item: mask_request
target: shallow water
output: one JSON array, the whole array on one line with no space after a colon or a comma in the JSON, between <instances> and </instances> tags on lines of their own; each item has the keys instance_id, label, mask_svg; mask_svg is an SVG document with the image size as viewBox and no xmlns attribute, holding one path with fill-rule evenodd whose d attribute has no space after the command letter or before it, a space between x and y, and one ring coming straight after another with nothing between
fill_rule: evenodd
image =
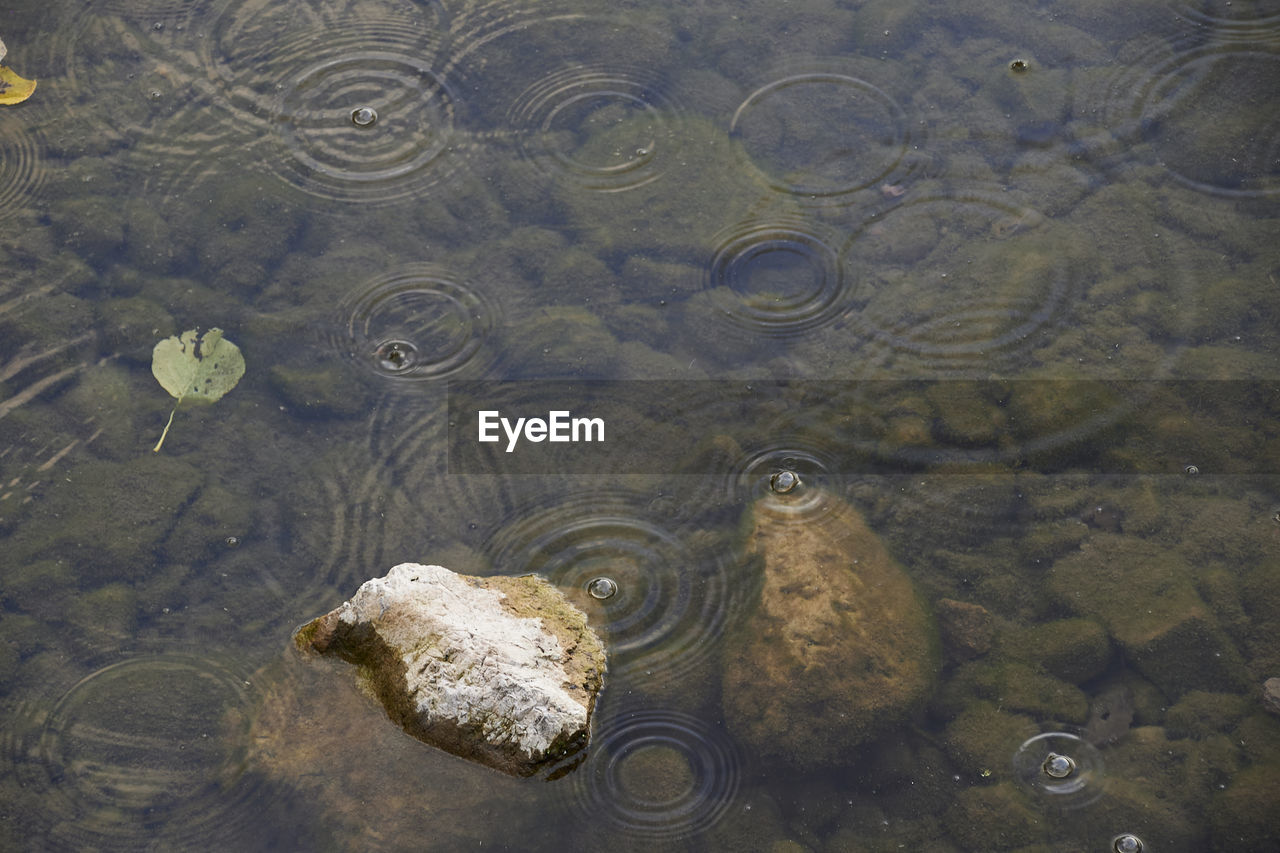
<instances>
[{"instance_id":1,"label":"shallow water","mask_svg":"<svg viewBox=\"0 0 1280 853\"><path fill-rule=\"evenodd\" d=\"M28 102L0 108L0 840L4 849L232 849L1109 850L1128 832L1152 850L1261 850L1280 844L1280 720L1263 705L1262 683L1280 675L1280 314L1275 297L1280 268L1280 6L1269 0L1018 6L976 2L618 4L263 0L14 2L0 22L9 67L40 84ZM514 780L411 741L355 688L350 671L293 657L290 632L402 560L441 563L461 572L546 575L589 615L611 653L585 764L558 781ZM928 696L851 749L821 702L785 726L825 760L779 761L734 720L723 678L765 587L742 522L784 470L798 474L792 523L808 524L848 502L884 541L928 610L940 663ZM180 404L162 452L151 452L174 402L149 374L154 343L192 328L220 327L245 353L245 378L216 404ZM474 418L484 408L534 417L560 408L605 419L604 443L478 443ZM1070 754L1077 768L1063 780L1044 772L1047 752ZM761 674L761 692L809 690L803 672L780 684ZM599 576L618 585L607 600L587 592Z\"/></svg>"}]
</instances>

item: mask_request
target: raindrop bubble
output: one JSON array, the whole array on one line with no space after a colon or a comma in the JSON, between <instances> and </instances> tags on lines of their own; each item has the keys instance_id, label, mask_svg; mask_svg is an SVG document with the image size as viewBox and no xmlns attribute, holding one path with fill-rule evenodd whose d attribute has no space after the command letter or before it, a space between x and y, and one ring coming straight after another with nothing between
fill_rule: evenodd
<instances>
[{"instance_id":1,"label":"raindrop bubble","mask_svg":"<svg viewBox=\"0 0 1280 853\"><path fill-rule=\"evenodd\" d=\"M235 536L227 536L224 541L227 547L235 547L239 545L241 540Z\"/></svg>"},{"instance_id":2,"label":"raindrop bubble","mask_svg":"<svg viewBox=\"0 0 1280 853\"><path fill-rule=\"evenodd\" d=\"M770 480L770 488L776 493L781 494L785 494L790 492L800 485L800 478L795 472L788 470L784 470L774 473Z\"/></svg>"},{"instance_id":3,"label":"raindrop bubble","mask_svg":"<svg viewBox=\"0 0 1280 853\"><path fill-rule=\"evenodd\" d=\"M1199 468L1195 465L1186 465L1184 468L1184 473L1188 475L1196 475L1200 473Z\"/></svg>"},{"instance_id":4,"label":"raindrop bubble","mask_svg":"<svg viewBox=\"0 0 1280 853\"><path fill-rule=\"evenodd\" d=\"M383 370L394 373L403 372L413 367L416 362L417 347L410 343L405 341L389 341L380 346L375 353L379 365Z\"/></svg>"},{"instance_id":5,"label":"raindrop bubble","mask_svg":"<svg viewBox=\"0 0 1280 853\"><path fill-rule=\"evenodd\" d=\"M1144 844L1140 838L1130 833L1125 833L1115 837L1112 844L1112 848L1115 853L1141 853L1144 849Z\"/></svg>"},{"instance_id":6,"label":"raindrop bubble","mask_svg":"<svg viewBox=\"0 0 1280 853\"><path fill-rule=\"evenodd\" d=\"M608 577L597 577L588 582L587 587L588 593L594 598L600 600L604 600L612 597L617 591L617 583Z\"/></svg>"},{"instance_id":7,"label":"raindrop bubble","mask_svg":"<svg viewBox=\"0 0 1280 853\"><path fill-rule=\"evenodd\" d=\"M373 126L377 120L378 116L375 110L369 107L361 107L354 110L351 114L351 120L354 125L364 128Z\"/></svg>"},{"instance_id":8,"label":"raindrop bubble","mask_svg":"<svg viewBox=\"0 0 1280 853\"><path fill-rule=\"evenodd\" d=\"M1048 732L1029 739L1020 746L1013 757L1013 769L1018 780L1046 803L1063 810L1075 809L1093 802L1103 794L1105 775L1101 755L1096 747L1077 735L1063 732Z\"/></svg>"},{"instance_id":9,"label":"raindrop bubble","mask_svg":"<svg viewBox=\"0 0 1280 853\"><path fill-rule=\"evenodd\" d=\"M1009 69L1016 73L1024 73L1029 70L1030 66L1029 62L1025 59L1017 58L1010 62Z\"/></svg>"},{"instance_id":10,"label":"raindrop bubble","mask_svg":"<svg viewBox=\"0 0 1280 853\"><path fill-rule=\"evenodd\" d=\"M1043 772L1048 776L1054 779L1065 779L1074 773L1076 769L1076 762L1068 756L1056 753L1050 751L1042 766Z\"/></svg>"}]
</instances>

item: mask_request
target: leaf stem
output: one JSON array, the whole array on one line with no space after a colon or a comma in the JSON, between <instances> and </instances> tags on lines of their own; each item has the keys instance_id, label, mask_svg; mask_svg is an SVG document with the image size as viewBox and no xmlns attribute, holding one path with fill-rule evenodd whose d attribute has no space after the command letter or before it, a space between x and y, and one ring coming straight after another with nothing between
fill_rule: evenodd
<instances>
[{"instance_id":1,"label":"leaf stem","mask_svg":"<svg viewBox=\"0 0 1280 853\"><path fill-rule=\"evenodd\" d=\"M177 404L176 402L159 440L153 449L153 452L159 452L171 425L178 405L181 401L180 397Z\"/></svg>"}]
</instances>

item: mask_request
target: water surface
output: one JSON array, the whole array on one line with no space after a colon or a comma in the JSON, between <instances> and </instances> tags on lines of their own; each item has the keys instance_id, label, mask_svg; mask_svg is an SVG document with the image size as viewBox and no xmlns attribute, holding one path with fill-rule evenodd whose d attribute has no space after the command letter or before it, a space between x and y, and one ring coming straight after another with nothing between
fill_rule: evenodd
<instances>
[{"instance_id":1,"label":"water surface","mask_svg":"<svg viewBox=\"0 0 1280 853\"><path fill-rule=\"evenodd\" d=\"M868 2L654 4L269 0L14 2L3 18L6 64L40 86L25 104L0 108L0 784L0 845L8 849L233 849L1106 850L1131 833L1149 850L1266 849L1279 841L1280 723L1261 700L1264 680L1280 675L1280 383L1277 228L1280 205L1280 5L1152 0L1122 5ZM558 781L513 780L411 741L355 688L347 670L293 658L290 631L404 560L441 563L464 573L544 574L590 615L612 655L586 762ZM804 765L769 760L724 722L723 667L761 593L760 563L743 551L742 518L754 501L775 499L780 471L798 476L796 524L822 515L825 500L851 503L888 546L929 610L941 663L929 696L858 747ZM510 457L459 432L459 397L535 412L581 403L608 409L610 446ZM165 336L216 326L243 349L248 373L216 405L181 405L162 453L150 451L174 402L150 376L151 347ZM822 743L831 712L819 706L789 725ZM1071 753L1078 769L1064 781L1045 773L1041 752ZM599 576L616 582L610 598L588 593Z\"/></svg>"}]
</instances>

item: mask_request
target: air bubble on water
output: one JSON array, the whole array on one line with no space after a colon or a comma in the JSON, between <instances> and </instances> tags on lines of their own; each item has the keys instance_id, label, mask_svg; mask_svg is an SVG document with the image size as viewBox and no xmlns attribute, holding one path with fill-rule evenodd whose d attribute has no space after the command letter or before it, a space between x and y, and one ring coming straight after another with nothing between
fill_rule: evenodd
<instances>
[{"instance_id":1,"label":"air bubble on water","mask_svg":"<svg viewBox=\"0 0 1280 853\"><path fill-rule=\"evenodd\" d=\"M387 372L398 373L411 369L416 362L417 347L411 343L404 341L388 341L380 346L375 353L378 365Z\"/></svg>"},{"instance_id":2,"label":"air bubble on water","mask_svg":"<svg viewBox=\"0 0 1280 853\"><path fill-rule=\"evenodd\" d=\"M617 591L617 583L608 577L596 577L587 583L587 591L594 598L600 600L604 600L612 597Z\"/></svg>"},{"instance_id":3,"label":"air bubble on water","mask_svg":"<svg viewBox=\"0 0 1280 853\"><path fill-rule=\"evenodd\" d=\"M792 491L801 484L800 478L794 471L788 470L783 470L773 474L770 480L770 487L775 493L782 494L786 494Z\"/></svg>"},{"instance_id":4,"label":"air bubble on water","mask_svg":"<svg viewBox=\"0 0 1280 853\"><path fill-rule=\"evenodd\" d=\"M1141 853L1144 849L1144 844L1140 838L1130 833L1124 833L1113 838L1112 849L1115 853Z\"/></svg>"}]
</instances>

